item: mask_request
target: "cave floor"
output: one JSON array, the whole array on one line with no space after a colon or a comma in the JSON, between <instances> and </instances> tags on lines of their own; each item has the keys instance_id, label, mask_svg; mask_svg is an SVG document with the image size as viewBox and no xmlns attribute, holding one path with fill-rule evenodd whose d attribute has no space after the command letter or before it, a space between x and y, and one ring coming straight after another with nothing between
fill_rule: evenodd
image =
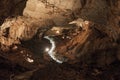
<instances>
[{"instance_id":1,"label":"cave floor","mask_svg":"<svg viewBox=\"0 0 120 80\"><path fill-rule=\"evenodd\" d=\"M15 57L7 54L9 54L19 55L17 53L20 51L14 51L11 53L12 52L8 52L4 53L4 54L4 58L2 52L0 55L0 80L120 80L120 62L118 61L116 61L112 63L109 65L99 66L96 64L77 63L69 64L71 63L66 63L60 64L53 61L48 61L41 58L40 61L40 63L28 64L21 63L22 59L23 58L15 59L19 61L18 62L13 60L11 60ZM18 50L23 50L24 48L18 47L20 48L22 48ZM26 50L26 53L29 53L29 51ZM8 55L6 57L5 54L6 54Z\"/></svg>"}]
</instances>

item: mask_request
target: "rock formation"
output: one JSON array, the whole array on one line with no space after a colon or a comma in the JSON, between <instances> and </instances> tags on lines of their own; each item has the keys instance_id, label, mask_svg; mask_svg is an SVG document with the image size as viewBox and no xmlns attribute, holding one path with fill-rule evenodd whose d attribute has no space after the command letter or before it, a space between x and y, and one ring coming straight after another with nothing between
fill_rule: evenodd
<instances>
[{"instance_id":1,"label":"rock formation","mask_svg":"<svg viewBox=\"0 0 120 80\"><path fill-rule=\"evenodd\" d=\"M2 0L0 3L0 25L1 23L0 30L0 74L0 80L41 80L39 79L46 80L103 80L120 80L120 70L119 72L120 64L120 8L120 0ZM55 47L54 51L57 58L66 60L61 64L59 64L52 60L48 54L45 50L47 48L51 49L51 44L48 40L43 37L48 36L54 39L56 47Z\"/></svg>"}]
</instances>

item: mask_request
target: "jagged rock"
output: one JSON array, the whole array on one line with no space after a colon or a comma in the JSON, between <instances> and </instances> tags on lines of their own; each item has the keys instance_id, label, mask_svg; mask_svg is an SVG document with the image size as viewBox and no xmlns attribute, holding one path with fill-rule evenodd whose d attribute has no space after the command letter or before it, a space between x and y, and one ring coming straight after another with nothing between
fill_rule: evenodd
<instances>
[{"instance_id":1,"label":"jagged rock","mask_svg":"<svg viewBox=\"0 0 120 80\"><path fill-rule=\"evenodd\" d=\"M74 38L73 38L64 45L58 47L58 53L62 54L68 58L70 62L72 61L74 62L79 61L77 62L81 61L85 62L89 64L91 63L95 63L99 65L108 65L115 61L117 59L116 56L119 52L118 53L119 48L118 46L119 44L111 40L113 39L108 36L100 32L95 29L94 28L95 25L92 22L92 25L90 24L83 25L83 27L87 27L85 31L83 31L80 33L74 36ZM93 59L93 54L95 58L96 57L98 58ZM119 27L118 29L118 33L119 31ZM118 37L119 35L119 33L117 35ZM114 51L114 55L113 53Z\"/></svg>"},{"instance_id":2,"label":"jagged rock","mask_svg":"<svg viewBox=\"0 0 120 80\"><path fill-rule=\"evenodd\" d=\"M10 46L14 44L20 44L20 41L16 39L15 41L15 39L7 38L3 36L1 36L0 39L0 44L7 45L5 46Z\"/></svg>"},{"instance_id":3,"label":"jagged rock","mask_svg":"<svg viewBox=\"0 0 120 80\"><path fill-rule=\"evenodd\" d=\"M54 22L53 21L48 19L49 20L37 20L32 18L22 17L19 17L15 18L6 20L6 22L2 24L1 28L0 26L1 30L2 31L3 31L8 28L9 28L8 35L8 37L14 39L14 40L18 39L23 40L27 40L31 39L34 35L36 35L37 32L39 28L44 28L44 27L48 28L48 26L54 25Z\"/></svg>"}]
</instances>

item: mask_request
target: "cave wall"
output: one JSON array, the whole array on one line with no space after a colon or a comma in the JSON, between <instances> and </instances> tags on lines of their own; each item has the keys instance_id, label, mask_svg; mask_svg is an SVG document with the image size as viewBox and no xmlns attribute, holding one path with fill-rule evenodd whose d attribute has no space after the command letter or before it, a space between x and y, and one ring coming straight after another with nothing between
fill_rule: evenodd
<instances>
[{"instance_id":1,"label":"cave wall","mask_svg":"<svg viewBox=\"0 0 120 80\"><path fill-rule=\"evenodd\" d=\"M81 8L81 5L80 0L28 0L27 3L26 8L24 10L23 14L24 16L28 16L39 19L42 18L44 19L45 17L45 19L52 18L57 25L60 25L65 23L70 20L71 20L71 17L70 16L73 10Z\"/></svg>"},{"instance_id":2,"label":"cave wall","mask_svg":"<svg viewBox=\"0 0 120 80\"><path fill-rule=\"evenodd\" d=\"M26 1L28 0L1 0L0 3L0 25L4 22L5 18L11 17L15 16L13 17L20 15L24 14L23 13L23 9L24 9L26 5Z\"/></svg>"},{"instance_id":3,"label":"cave wall","mask_svg":"<svg viewBox=\"0 0 120 80\"><path fill-rule=\"evenodd\" d=\"M97 44L101 44L108 47L104 47L101 49L109 47L110 45L108 45L103 42L102 44L102 41L105 40L109 42L109 43L113 43L112 45L118 41L119 41L120 35L119 20L120 22L119 13L119 5L120 1L118 0L115 1L115 2L111 0L110 1L106 0L68 0L57 0L59 1L53 0L28 0L26 4L26 6L23 12L23 17L26 17L26 19L22 18L23 19L21 23L18 17L14 24L18 23L20 22L20 25L18 24L14 26L11 27L10 32L12 35L12 39L13 37L18 38L19 36L19 39L24 40L25 38L29 37L27 40L32 38L35 35L38 28L41 28L38 26L46 27L46 25L40 25L42 23L45 21L47 21L44 23L48 22L47 26L50 27L49 24L50 26L52 22L49 23L49 20L48 21L46 20L49 19L54 23L56 23L52 25L59 25L61 26L67 24L72 20L74 20L72 17L73 14L76 17L74 18L80 17L91 22L93 25L91 26L90 24L90 29L91 33L88 33L88 30L83 32L80 36L79 34L69 42L65 43L69 45L63 45L61 49L62 49L60 52L60 50L57 52L63 53L63 54L68 51L74 55L77 55L73 53L75 53L82 54L87 53L90 51L88 50L84 50L87 49L87 48L94 52L93 47L92 49L90 45L94 46L98 46L94 49L97 49L102 46ZM25 25L29 25L25 28L26 29L23 33L20 31L19 31L20 26L22 26L25 22ZM36 29L32 31L32 27L34 26L29 26L31 22L32 20L32 24L37 24ZM70 50L67 50L69 46L76 46ZM95 41L97 41L96 38L99 34L100 35L98 38L98 43ZM87 33L88 38L87 39L85 35L83 35L85 33ZM82 39L85 38L84 43L81 43L80 41L84 40ZM101 40L101 36L107 37L104 39L102 39ZM81 46L85 46L84 49L82 48L78 48ZM22 39L21 36L21 35L22 35L26 37ZM61 52L63 49L66 52ZM32 35L29 36L30 33L33 33ZM79 53L79 49L82 49L80 52ZM90 43L95 43L94 45ZM75 45L78 44L78 46ZM83 36L82 38L81 35ZM40 23L39 21L40 19ZM22 27L24 28L24 26ZM89 42L89 46L88 44ZM16 27L17 26L19 27ZM20 35L19 33L20 32ZM24 34L25 32L25 35ZM92 36L94 37L91 37Z\"/></svg>"},{"instance_id":4,"label":"cave wall","mask_svg":"<svg viewBox=\"0 0 120 80\"><path fill-rule=\"evenodd\" d=\"M103 79L110 80L117 79L117 76L119 76L119 70L120 66L117 64L120 63L120 0L2 0L0 2L0 19L2 24L3 20L8 17L15 16L11 19L6 20L0 28L6 28L7 26L7 30L5 31L5 35L0 34L0 72L3 74L0 74L0 79L3 80L7 80L12 77L16 77L17 79L12 79L15 80L19 80L19 79L24 80L23 78L30 77L33 75L31 80L39 79L61 80L65 79L66 80L74 79L73 80L79 79L77 80L85 80L83 79L92 80L94 79L99 80L105 80ZM65 42L64 40L60 42L59 41L57 47L56 45L57 54L59 54L63 57L67 58L67 62L63 63L63 65L56 64L53 60L48 57L44 56L44 58L40 51L42 45L46 46L45 45L39 42L42 38L44 33L48 30L55 25L61 25L61 26L66 23L67 24L75 19L80 17L90 22L90 24L83 25L83 27L87 27L87 30L83 30L75 33L75 34L70 40ZM38 69L39 66L40 70L34 73L29 75L29 72L25 73L24 72L29 70ZM28 58L34 59L34 64L30 63L25 59ZM42 56L38 59L34 56L32 55L37 54L41 54L36 56ZM23 16L19 17L16 15L22 15L23 13ZM112 69L108 70L108 65ZM40 35L36 37L36 34L40 34ZM22 41L26 41L23 43L19 43ZM26 48L24 44L25 42L27 47ZM113 68L113 64L115 63L116 64ZM39 27L39 32L37 32L37 31ZM29 51L31 50L35 50L35 52L33 51ZM107 78L105 76L110 77L106 79ZM24 79L26 80L30 80L30 79ZM46 65L46 64L50 64L51 65ZM101 68L101 66L103 67L105 68ZM107 71L103 70L107 69ZM20 75L18 75L19 72ZM82 76L82 78L79 77ZM7 73L10 72L9 74ZM110 75L107 74L112 74ZM27 5L26 2L27 1Z\"/></svg>"},{"instance_id":5,"label":"cave wall","mask_svg":"<svg viewBox=\"0 0 120 80\"><path fill-rule=\"evenodd\" d=\"M113 62L117 59L119 59L115 57L119 57L116 55L120 54L119 52L120 46L119 48L120 42L119 43L120 37L120 23L119 25L120 19L120 11L119 6L120 8L119 0L114 1L112 0L84 0L87 1L83 3L86 3L82 6L81 10L76 11L75 14L75 15L80 17L86 20L88 20L92 22L92 25L89 25L89 26L88 30L81 33L76 36L70 41L65 44L67 45L64 45L58 48L58 53L64 54L72 60L79 58L78 61L86 62L91 63L95 63L103 65L109 64ZM86 32L88 34L84 36L83 36ZM82 44L80 43L83 42Z\"/></svg>"}]
</instances>

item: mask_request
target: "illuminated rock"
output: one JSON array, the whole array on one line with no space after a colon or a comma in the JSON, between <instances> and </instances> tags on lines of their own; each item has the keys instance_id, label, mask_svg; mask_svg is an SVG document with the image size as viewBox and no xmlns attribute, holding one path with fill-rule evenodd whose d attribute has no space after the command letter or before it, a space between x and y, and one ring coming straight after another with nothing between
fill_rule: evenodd
<instances>
[{"instance_id":1,"label":"illuminated rock","mask_svg":"<svg viewBox=\"0 0 120 80\"><path fill-rule=\"evenodd\" d=\"M25 7L23 14L24 16L28 16L39 19L40 18L52 18L56 24L60 25L64 23L66 23L66 21L70 20L70 16L72 12L73 11L77 9L81 8L80 0L28 0L26 5L26 9Z\"/></svg>"}]
</instances>

